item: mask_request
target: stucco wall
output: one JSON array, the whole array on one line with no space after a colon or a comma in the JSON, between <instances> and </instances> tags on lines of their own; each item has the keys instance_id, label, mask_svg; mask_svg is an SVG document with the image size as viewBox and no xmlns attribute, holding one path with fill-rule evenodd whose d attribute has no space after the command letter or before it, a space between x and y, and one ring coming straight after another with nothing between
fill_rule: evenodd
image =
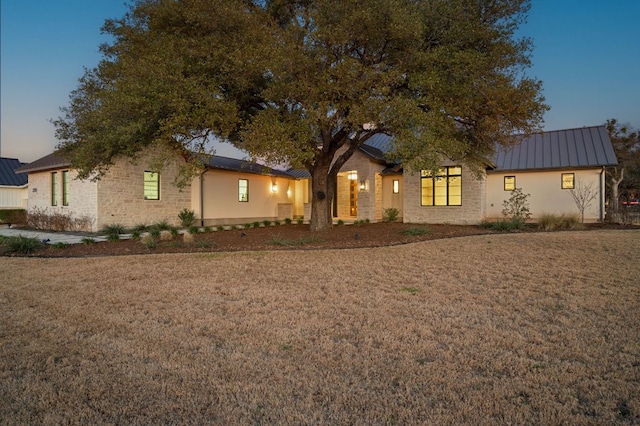
<instances>
[{"instance_id":1,"label":"stucco wall","mask_svg":"<svg viewBox=\"0 0 640 426\"><path fill-rule=\"evenodd\" d=\"M575 173L575 183L591 184L593 189L598 192L598 196L593 201L590 207L585 210L585 222L591 222L599 220L603 206L604 194L600 194L602 177L600 169L588 169L584 170L558 170L554 171L487 173L487 218L502 218L503 202L511 197L511 191L504 191L504 176L516 176L516 187L521 189L526 194L530 194L529 205L533 221L543 214L579 214L579 210L570 194L570 190L561 188L561 174L566 173Z\"/></svg>"},{"instance_id":2,"label":"stucco wall","mask_svg":"<svg viewBox=\"0 0 640 426\"><path fill-rule=\"evenodd\" d=\"M27 210L32 212L35 210L44 212L48 214L61 214L75 218L88 217L93 221L92 231L97 230L97 183L86 179L82 181L77 179L77 173L73 170L69 170L69 201L68 206L63 206L62 173L65 169L59 169L29 173ZM57 171L57 206L52 206L52 173Z\"/></svg>"},{"instance_id":3,"label":"stucco wall","mask_svg":"<svg viewBox=\"0 0 640 426\"><path fill-rule=\"evenodd\" d=\"M462 224L477 224L481 223L485 214L486 202L486 183L484 179L477 179L469 169L463 165L462 169L461 206L421 206L421 178L419 172L412 174L405 172L404 179L403 221L409 223L439 223ZM445 162L444 166L450 166L455 164Z\"/></svg>"},{"instance_id":4,"label":"stucco wall","mask_svg":"<svg viewBox=\"0 0 640 426\"><path fill-rule=\"evenodd\" d=\"M145 224L149 225L164 220L175 226L179 225L178 213L185 208L191 208L191 187L186 187L181 191L173 184L179 171L179 165L184 162L177 157L164 166L160 173L160 200L144 200L144 171L154 171L148 166L154 154L150 153L139 158L135 164L125 159L118 161L110 168L109 173L98 182L98 211L97 228L110 224L121 224L127 226L134 226L140 224Z\"/></svg>"},{"instance_id":5,"label":"stucco wall","mask_svg":"<svg viewBox=\"0 0 640 426\"><path fill-rule=\"evenodd\" d=\"M303 209L302 204L295 209L293 205L296 199L296 192L300 185L295 185L296 181L280 177L273 177L247 173L241 173L214 169L206 172L202 178L204 201L201 208L200 199L200 179L195 179L192 184L192 203L191 208L195 211L198 218L204 217L204 225L235 224L242 224L265 220L280 220L286 218L281 216L291 217L294 213ZM239 179L248 179L248 202L238 202L238 190ZM272 183L276 183L278 187L277 192L272 192ZM287 204L291 205L290 209L283 207Z\"/></svg>"},{"instance_id":6,"label":"stucco wall","mask_svg":"<svg viewBox=\"0 0 640 426\"><path fill-rule=\"evenodd\" d=\"M403 196L404 192L403 177L399 175L382 176L382 204L383 216L384 214L384 210L388 208L395 208L399 210L399 220L401 221L403 217ZM393 193L393 180L398 180L399 189L399 193Z\"/></svg>"}]
</instances>

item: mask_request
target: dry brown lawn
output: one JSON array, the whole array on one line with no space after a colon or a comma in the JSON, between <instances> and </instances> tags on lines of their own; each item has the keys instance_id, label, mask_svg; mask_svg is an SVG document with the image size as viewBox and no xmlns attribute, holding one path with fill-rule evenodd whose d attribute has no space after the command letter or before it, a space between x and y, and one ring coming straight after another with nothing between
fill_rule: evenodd
<instances>
[{"instance_id":1,"label":"dry brown lawn","mask_svg":"<svg viewBox=\"0 0 640 426\"><path fill-rule=\"evenodd\" d=\"M154 255L74 259L0 258L0 424L599 424L640 424L640 231L604 231L485 235L429 241L391 247L333 250Z\"/></svg>"}]
</instances>

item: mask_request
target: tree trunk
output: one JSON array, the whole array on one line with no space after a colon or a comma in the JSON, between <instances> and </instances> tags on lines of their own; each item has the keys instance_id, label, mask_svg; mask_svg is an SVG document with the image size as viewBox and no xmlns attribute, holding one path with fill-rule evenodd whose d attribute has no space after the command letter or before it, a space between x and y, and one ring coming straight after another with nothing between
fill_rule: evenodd
<instances>
[{"instance_id":1,"label":"tree trunk","mask_svg":"<svg viewBox=\"0 0 640 426\"><path fill-rule=\"evenodd\" d=\"M311 172L312 189L311 214L310 227L311 231L319 231L330 230L332 226L332 214L331 209L334 192L333 182L336 180L329 175L329 166L324 167L320 166L316 166Z\"/></svg>"},{"instance_id":2,"label":"tree trunk","mask_svg":"<svg viewBox=\"0 0 640 426\"><path fill-rule=\"evenodd\" d=\"M623 181L624 177L624 168L622 168L620 172L620 176L618 180L615 176L611 176L611 184L612 194L611 198L612 204L612 211L618 211L619 207L619 184Z\"/></svg>"}]
</instances>

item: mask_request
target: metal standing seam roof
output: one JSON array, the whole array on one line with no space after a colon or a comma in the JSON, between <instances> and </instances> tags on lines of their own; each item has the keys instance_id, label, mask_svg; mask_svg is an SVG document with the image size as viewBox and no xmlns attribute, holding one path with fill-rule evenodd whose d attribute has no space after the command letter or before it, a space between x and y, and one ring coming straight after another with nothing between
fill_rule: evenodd
<instances>
[{"instance_id":1,"label":"metal standing seam roof","mask_svg":"<svg viewBox=\"0 0 640 426\"><path fill-rule=\"evenodd\" d=\"M582 168L612 166L618 164L611 141L605 126L594 126L581 128L544 132L524 137L520 143L511 147L498 147L494 161L496 171L538 170L551 169Z\"/></svg>"},{"instance_id":2,"label":"metal standing seam roof","mask_svg":"<svg viewBox=\"0 0 640 426\"><path fill-rule=\"evenodd\" d=\"M0 157L0 186L8 186L21 187L27 185L28 181L28 177L27 173L16 173L15 171L25 165L25 163L21 163L18 159Z\"/></svg>"}]
</instances>

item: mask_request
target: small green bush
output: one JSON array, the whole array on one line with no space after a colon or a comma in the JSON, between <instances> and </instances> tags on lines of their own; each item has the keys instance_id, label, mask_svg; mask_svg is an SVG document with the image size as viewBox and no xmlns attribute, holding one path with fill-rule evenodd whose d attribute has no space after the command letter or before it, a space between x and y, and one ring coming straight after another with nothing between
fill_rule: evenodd
<instances>
[{"instance_id":1,"label":"small green bush","mask_svg":"<svg viewBox=\"0 0 640 426\"><path fill-rule=\"evenodd\" d=\"M276 226L280 226L281 225L281 221L280 220L276 220L272 223Z\"/></svg>"},{"instance_id":2,"label":"small green bush","mask_svg":"<svg viewBox=\"0 0 640 426\"><path fill-rule=\"evenodd\" d=\"M256 221L257 222L253 222L252 226L254 227L252 228L259 228L260 226L260 222Z\"/></svg>"},{"instance_id":3,"label":"small green bush","mask_svg":"<svg viewBox=\"0 0 640 426\"><path fill-rule=\"evenodd\" d=\"M344 220L340 219L337 222L337 226L344 226L345 224Z\"/></svg>"},{"instance_id":4,"label":"small green bush","mask_svg":"<svg viewBox=\"0 0 640 426\"><path fill-rule=\"evenodd\" d=\"M220 225L219 225L216 227L217 231L223 231L225 229L224 226Z\"/></svg>"},{"instance_id":5,"label":"small green bush","mask_svg":"<svg viewBox=\"0 0 640 426\"><path fill-rule=\"evenodd\" d=\"M191 234L198 234L199 232L199 227L194 225L193 225L188 228L188 232Z\"/></svg>"},{"instance_id":6,"label":"small green bush","mask_svg":"<svg viewBox=\"0 0 640 426\"><path fill-rule=\"evenodd\" d=\"M180 221L181 226L185 228L188 228L193 225L193 224L195 220L195 212L192 210L185 208L177 214Z\"/></svg>"},{"instance_id":7,"label":"small green bush","mask_svg":"<svg viewBox=\"0 0 640 426\"><path fill-rule=\"evenodd\" d=\"M162 230L170 230L172 227L169 223L167 219L163 219L152 226Z\"/></svg>"},{"instance_id":8,"label":"small green bush","mask_svg":"<svg viewBox=\"0 0 640 426\"><path fill-rule=\"evenodd\" d=\"M387 222L396 222L399 216L399 209L391 207L392 208L386 208L384 211L383 220Z\"/></svg>"},{"instance_id":9,"label":"small green bush","mask_svg":"<svg viewBox=\"0 0 640 426\"><path fill-rule=\"evenodd\" d=\"M3 238L2 244L6 247L6 251L10 253L28 254L42 247L43 243L36 238L30 238L20 235L16 236L7 237Z\"/></svg>"},{"instance_id":10,"label":"small green bush","mask_svg":"<svg viewBox=\"0 0 640 426\"><path fill-rule=\"evenodd\" d=\"M149 230L149 226L145 224L138 224L129 230L133 233L134 232L143 233L141 232L146 232Z\"/></svg>"},{"instance_id":11,"label":"small green bush","mask_svg":"<svg viewBox=\"0 0 640 426\"><path fill-rule=\"evenodd\" d=\"M250 223L246 223L245 225L244 223L244 228L247 229L251 228L252 226L252 224Z\"/></svg>"},{"instance_id":12,"label":"small green bush","mask_svg":"<svg viewBox=\"0 0 640 426\"><path fill-rule=\"evenodd\" d=\"M179 234L179 230L175 227L171 227L170 232L173 238L177 237ZM210 232L210 229L209 230Z\"/></svg>"},{"instance_id":13,"label":"small green bush","mask_svg":"<svg viewBox=\"0 0 640 426\"><path fill-rule=\"evenodd\" d=\"M298 225L302 225L304 223L304 219L302 218L298 218L296 222L297 222Z\"/></svg>"},{"instance_id":14,"label":"small green bush","mask_svg":"<svg viewBox=\"0 0 640 426\"><path fill-rule=\"evenodd\" d=\"M68 245L67 243L61 242L57 242L51 245L51 246L56 249L63 249L67 247Z\"/></svg>"},{"instance_id":15,"label":"small green bush","mask_svg":"<svg viewBox=\"0 0 640 426\"><path fill-rule=\"evenodd\" d=\"M206 226L203 228L203 232L209 233L213 231L212 230L211 226Z\"/></svg>"},{"instance_id":16,"label":"small green bush","mask_svg":"<svg viewBox=\"0 0 640 426\"><path fill-rule=\"evenodd\" d=\"M262 222L265 227L270 227L271 225L271 221L269 220L263 220Z\"/></svg>"},{"instance_id":17,"label":"small green bush","mask_svg":"<svg viewBox=\"0 0 640 426\"><path fill-rule=\"evenodd\" d=\"M159 238L162 230L158 227L154 225L149 230L149 235L154 238Z\"/></svg>"},{"instance_id":18,"label":"small green bush","mask_svg":"<svg viewBox=\"0 0 640 426\"><path fill-rule=\"evenodd\" d=\"M427 234L431 232L428 228L424 227L414 226L404 229L401 233L405 234L403 235L414 236L418 236Z\"/></svg>"},{"instance_id":19,"label":"small green bush","mask_svg":"<svg viewBox=\"0 0 640 426\"><path fill-rule=\"evenodd\" d=\"M121 240L120 239L120 234L114 233L107 235L107 240L112 242Z\"/></svg>"},{"instance_id":20,"label":"small green bush","mask_svg":"<svg viewBox=\"0 0 640 426\"><path fill-rule=\"evenodd\" d=\"M96 241L92 238L87 237L83 238L82 237L81 243L85 245L91 245L95 244Z\"/></svg>"},{"instance_id":21,"label":"small green bush","mask_svg":"<svg viewBox=\"0 0 640 426\"><path fill-rule=\"evenodd\" d=\"M285 218L284 220L285 224L289 225L290 224L292 223L292 219L290 218Z\"/></svg>"},{"instance_id":22,"label":"small green bush","mask_svg":"<svg viewBox=\"0 0 640 426\"><path fill-rule=\"evenodd\" d=\"M110 224L102 227L99 231L100 234L103 234L108 236L112 235L116 235L125 234L129 231L127 229L124 225L120 224Z\"/></svg>"}]
</instances>

